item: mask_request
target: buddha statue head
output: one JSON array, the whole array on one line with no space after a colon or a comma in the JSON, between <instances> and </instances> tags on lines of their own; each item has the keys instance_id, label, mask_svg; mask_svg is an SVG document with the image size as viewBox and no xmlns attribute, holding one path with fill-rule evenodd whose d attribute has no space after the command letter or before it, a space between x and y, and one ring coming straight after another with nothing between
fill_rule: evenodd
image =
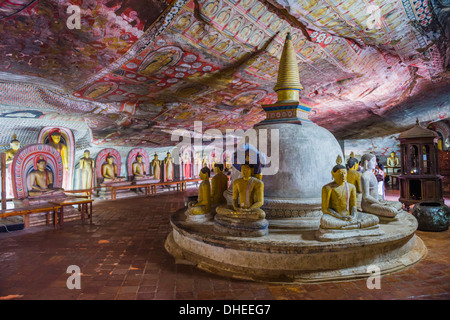
<instances>
[{"instance_id":1,"label":"buddha statue head","mask_svg":"<svg viewBox=\"0 0 450 320\"><path fill-rule=\"evenodd\" d=\"M334 181L339 185L341 185L345 183L347 179L347 171L346 167L338 163L338 164L333 167L332 172L331 171Z\"/></svg>"},{"instance_id":2,"label":"buddha statue head","mask_svg":"<svg viewBox=\"0 0 450 320\"><path fill-rule=\"evenodd\" d=\"M136 161L139 163L143 163L143 156L140 154L139 153L136 157Z\"/></svg>"},{"instance_id":3,"label":"buddha statue head","mask_svg":"<svg viewBox=\"0 0 450 320\"><path fill-rule=\"evenodd\" d=\"M245 164L241 165L241 172L242 178L246 181L247 181L252 177L253 171L253 166L250 164Z\"/></svg>"},{"instance_id":4,"label":"buddha statue head","mask_svg":"<svg viewBox=\"0 0 450 320\"><path fill-rule=\"evenodd\" d=\"M106 158L106 163L111 165L112 164L114 163L114 157L112 155L108 155Z\"/></svg>"},{"instance_id":5,"label":"buddha statue head","mask_svg":"<svg viewBox=\"0 0 450 320\"><path fill-rule=\"evenodd\" d=\"M371 170L375 169L377 164L376 161L376 156L373 154L369 153L362 155L361 162L363 166L364 170L364 171Z\"/></svg>"},{"instance_id":6,"label":"buddha statue head","mask_svg":"<svg viewBox=\"0 0 450 320\"><path fill-rule=\"evenodd\" d=\"M10 142L10 146L12 150L17 151L20 147L20 142L21 141L17 140L17 137L14 133L13 138Z\"/></svg>"},{"instance_id":7,"label":"buddha statue head","mask_svg":"<svg viewBox=\"0 0 450 320\"><path fill-rule=\"evenodd\" d=\"M90 151L89 150L85 150L84 152L84 156L87 160L90 156Z\"/></svg>"},{"instance_id":8,"label":"buddha statue head","mask_svg":"<svg viewBox=\"0 0 450 320\"><path fill-rule=\"evenodd\" d=\"M53 131L55 132L51 133L51 140L52 140L54 144L59 144L61 141L61 133L58 131Z\"/></svg>"},{"instance_id":9,"label":"buddha statue head","mask_svg":"<svg viewBox=\"0 0 450 320\"><path fill-rule=\"evenodd\" d=\"M223 171L223 164L215 164L214 168L214 172L217 174Z\"/></svg>"},{"instance_id":10,"label":"buddha statue head","mask_svg":"<svg viewBox=\"0 0 450 320\"><path fill-rule=\"evenodd\" d=\"M207 167L203 167L200 171L200 179L205 180L209 180L210 176L210 169Z\"/></svg>"},{"instance_id":11,"label":"buddha statue head","mask_svg":"<svg viewBox=\"0 0 450 320\"><path fill-rule=\"evenodd\" d=\"M154 155L154 160L158 160L158 155L156 152Z\"/></svg>"},{"instance_id":12,"label":"buddha statue head","mask_svg":"<svg viewBox=\"0 0 450 320\"><path fill-rule=\"evenodd\" d=\"M36 163L36 169L39 171L44 171L46 170L47 162L44 156L40 155Z\"/></svg>"}]
</instances>

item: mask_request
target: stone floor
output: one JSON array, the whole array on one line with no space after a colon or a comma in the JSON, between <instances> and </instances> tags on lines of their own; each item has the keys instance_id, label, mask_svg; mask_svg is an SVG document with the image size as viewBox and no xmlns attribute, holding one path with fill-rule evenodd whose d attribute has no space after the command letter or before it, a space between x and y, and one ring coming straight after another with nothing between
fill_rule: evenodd
<instances>
[{"instance_id":1,"label":"stone floor","mask_svg":"<svg viewBox=\"0 0 450 320\"><path fill-rule=\"evenodd\" d=\"M417 232L428 248L428 254L423 260L403 271L381 277L381 289L368 289L366 280L330 283L296 285L288 284L259 283L222 278L199 270L192 266L175 264L173 259L165 250L163 244L171 229L169 221L171 214L184 205L184 197L196 190L185 192L167 192L151 198L143 197L123 199L115 201L95 201L93 223L74 221L66 222L63 228L54 230L52 226L39 226L20 231L0 234L0 300L14 299L31 300L55 300L59 299L74 300L155 300L192 300L309 300L362 299L366 300L383 299L429 299L450 300L450 230L437 233ZM66 271L72 265L79 266L81 274L80 289L67 289L67 281L71 274Z\"/></svg>"}]
</instances>

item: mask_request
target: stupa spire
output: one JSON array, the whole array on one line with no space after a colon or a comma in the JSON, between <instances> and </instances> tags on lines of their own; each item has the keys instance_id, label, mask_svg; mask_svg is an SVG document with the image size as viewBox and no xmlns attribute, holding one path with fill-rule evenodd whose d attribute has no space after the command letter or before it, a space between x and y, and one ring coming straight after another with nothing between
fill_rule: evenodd
<instances>
[{"instance_id":1,"label":"stupa spire","mask_svg":"<svg viewBox=\"0 0 450 320\"><path fill-rule=\"evenodd\" d=\"M299 93L303 88L301 84L299 79L299 75L298 64L294 47L292 42L290 33L287 33L286 39L281 56L278 74L277 82L274 88L274 91L277 92L278 102L299 101Z\"/></svg>"}]
</instances>

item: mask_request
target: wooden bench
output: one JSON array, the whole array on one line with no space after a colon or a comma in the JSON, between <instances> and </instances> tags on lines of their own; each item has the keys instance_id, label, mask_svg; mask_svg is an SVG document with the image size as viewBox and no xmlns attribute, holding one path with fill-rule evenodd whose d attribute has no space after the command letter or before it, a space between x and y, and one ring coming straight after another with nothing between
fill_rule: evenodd
<instances>
[{"instance_id":1,"label":"wooden bench","mask_svg":"<svg viewBox=\"0 0 450 320\"><path fill-rule=\"evenodd\" d=\"M145 195L150 195L151 192L152 193L151 186L153 184L138 184L140 185L136 185L118 186L111 186L111 200L116 200L117 198L117 190L131 189L144 188L145 190Z\"/></svg>"},{"instance_id":2,"label":"wooden bench","mask_svg":"<svg viewBox=\"0 0 450 320\"><path fill-rule=\"evenodd\" d=\"M76 205L81 206L81 220L84 221L85 219L85 213L86 215L87 213L90 220L91 225L92 223L92 204L94 200L86 197L67 197L69 198L65 198L52 201L49 201L49 203L53 204L60 207L60 226L63 226L64 216L64 207L67 206L72 206ZM89 206L89 211L88 209Z\"/></svg>"},{"instance_id":3,"label":"wooden bench","mask_svg":"<svg viewBox=\"0 0 450 320\"><path fill-rule=\"evenodd\" d=\"M49 218L50 212L54 212L54 228L56 228L57 222L57 214L59 210L61 212L61 206L57 204L51 203L45 203L37 205L22 207L14 208L10 209L0 210L0 218L4 218L14 216L18 216L22 215L23 216L31 214L42 213L47 213L47 224L49 224ZM61 214L60 215L60 226L62 226Z\"/></svg>"}]
</instances>

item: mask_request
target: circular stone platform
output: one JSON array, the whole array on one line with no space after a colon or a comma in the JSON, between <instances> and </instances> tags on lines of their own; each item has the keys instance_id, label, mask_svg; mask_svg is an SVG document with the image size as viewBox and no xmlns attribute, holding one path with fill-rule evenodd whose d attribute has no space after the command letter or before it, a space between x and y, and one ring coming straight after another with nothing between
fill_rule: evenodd
<instances>
[{"instance_id":1,"label":"circular stone platform","mask_svg":"<svg viewBox=\"0 0 450 320\"><path fill-rule=\"evenodd\" d=\"M382 274L399 271L417 262L426 255L427 250L423 242L415 233L417 222L415 218L406 212L398 214L398 220L379 225L385 234L379 236L359 237L330 242L322 242L315 239L315 230L307 230L297 227L302 225L302 218L276 219L269 219L269 235L256 238L231 236L215 231L213 221L199 223L187 221L183 209L174 214L171 218L172 231L166 239L165 248L175 258L177 263L187 263L196 265L200 269L223 276L257 281L276 282L296 282L301 283L345 280L368 277L373 274L367 268L372 265L377 266Z\"/></svg>"}]
</instances>

